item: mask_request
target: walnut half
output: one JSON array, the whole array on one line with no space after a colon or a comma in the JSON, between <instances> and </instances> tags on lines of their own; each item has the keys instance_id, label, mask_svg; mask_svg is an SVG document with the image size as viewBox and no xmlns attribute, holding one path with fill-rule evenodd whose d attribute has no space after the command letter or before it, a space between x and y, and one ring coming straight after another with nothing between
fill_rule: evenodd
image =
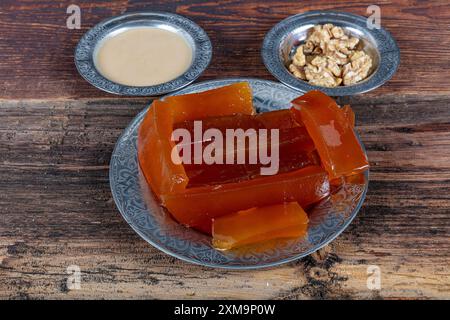
<instances>
[{"instance_id":1,"label":"walnut half","mask_svg":"<svg viewBox=\"0 0 450 320\"><path fill-rule=\"evenodd\" d=\"M362 51L355 51L350 58L350 62L343 67L343 79L344 85L351 85L361 81L367 77L372 66L372 59L367 54Z\"/></svg>"}]
</instances>

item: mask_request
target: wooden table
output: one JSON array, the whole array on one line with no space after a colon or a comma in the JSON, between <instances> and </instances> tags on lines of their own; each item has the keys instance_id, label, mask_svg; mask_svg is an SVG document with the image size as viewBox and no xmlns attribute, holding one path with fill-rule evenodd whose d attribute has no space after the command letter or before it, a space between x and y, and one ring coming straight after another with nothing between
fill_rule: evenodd
<instances>
[{"instance_id":1,"label":"wooden table","mask_svg":"<svg viewBox=\"0 0 450 320\"><path fill-rule=\"evenodd\" d=\"M326 248L304 259L275 268L252 271L223 271L187 264L158 251L139 238L120 216L112 200L108 182L108 165L115 141L131 119L149 103L149 99L118 97L104 93L90 86L76 72L73 61L74 48L83 33L103 18L138 10L157 10L175 12L191 18L206 30L214 45L214 59L200 80L237 76L273 79L262 64L260 50L264 35L273 25L289 15L316 9L332 9L366 15L366 7L374 1L236 1L101 1L75 1L81 8L82 30L66 29L66 8L72 1L2 0L0 4L0 209L0 298L38 299L43 298L260 298L267 299L378 298L450 298L450 6L448 1L380 1L382 23L395 37L401 50L401 66L392 80L374 92L340 100L352 104L357 116L357 128L367 149L372 169L369 190L365 204L356 219L340 237ZM71 290L67 285L67 268L78 264L82 273L81 290ZM367 272L371 265L378 266L381 273L381 290L370 290L367 286Z\"/></svg>"}]
</instances>

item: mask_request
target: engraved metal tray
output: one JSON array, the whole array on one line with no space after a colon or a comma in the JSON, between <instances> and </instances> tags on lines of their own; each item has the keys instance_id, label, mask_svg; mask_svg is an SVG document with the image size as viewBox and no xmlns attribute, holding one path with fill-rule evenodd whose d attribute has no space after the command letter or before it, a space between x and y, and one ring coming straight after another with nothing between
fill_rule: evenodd
<instances>
[{"instance_id":1,"label":"engraved metal tray","mask_svg":"<svg viewBox=\"0 0 450 320\"><path fill-rule=\"evenodd\" d=\"M132 121L118 140L110 162L110 184L114 200L120 212L129 225L145 240L158 249L182 260L206 266L236 269L249 269L273 266L292 261L310 254L326 245L344 231L357 214L364 200L368 185L368 170L364 174L364 183L358 184L346 183L339 191L309 210L310 222L307 236L301 239L277 240L269 246L265 244L253 245L234 251L218 251L212 247L210 237L177 223L154 199L140 175L136 149L137 131L146 111L145 109ZM247 81L252 86L254 103L258 112L263 112L290 107L290 101L297 97L299 93L279 83L264 80L250 79L228 79L204 82L192 85L176 93L179 94L194 93L219 87L236 82Z\"/></svg>"}]
</instances>

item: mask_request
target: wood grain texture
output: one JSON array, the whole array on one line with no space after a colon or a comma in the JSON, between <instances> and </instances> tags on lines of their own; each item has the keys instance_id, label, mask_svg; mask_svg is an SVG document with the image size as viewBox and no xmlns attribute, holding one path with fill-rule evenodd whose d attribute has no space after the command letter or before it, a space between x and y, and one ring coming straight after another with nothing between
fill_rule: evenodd
<instances>
[{"instance_id":1,"label":"wood grain texture","mask_svg":"<svg viewBox=\"0 0 450 320\"><path fill-rule=\"evenodd\" d=\"M158 251L139 238L124 221L114 206L108 183L108 163L116 140L128 123L148 102L144 99L108 99L0 101L0 185L0 298L257 298L280 299L365 298L450 298L450 216L450 120L449 98L396 96L374 98L359 97L341 99L342 103L352 103L357 116L358 130L367 149L372 168L370 184L366 202L356 219L344 233L328 247L304 259L279 267L254 271L226 271L190 265ZM79 265L82 272L82 290L68 290L66 268L73 264ZM368 265L378 265L382 273L382 289L373 291L366 288Z\"/></svg>"},{"instance_id":2,"label":"wood grain texture","mask_svg":"<svg viewBox=\"0 0 450 320\"><path fill-rule=\"evenodd\" d=\"M0 78L0 98L53 98L112 97L88 85L78 74L73 63L73 53L77 42L88 29L103 19L126 12L152 10L175 12L190 18L203 27L210 37L213 44L213 61L200 80L237 76L246 76L273 79L263 65L260 55L261 44L266 33L279 21L291 15L311 10L325 9L350 12L367 16L366 9L374 1L312 1L235 1L205 1L201 0L183 1L145 1L127 0L105 1L80 0L75 2L81 7L82 29L69 31L66 26L66 7L74 1L37 0L1 0L0 5ZM388 1L378 1L381 11L382 25L391 32L398 42L401 52L401 65L393 79L386 85L369 94L374 95L396 92L402 94L419 93L426 94L450 94L450 3L446 0L428 1L398 0L394 2Z\"/></svg>"},{"instance_id":3,"label":"wood grain texture","mask_svg":"<svg viewBox=\"0 0 450 320\"><path fill-rule=\"evenodd\" d=\"M382 23L396 38L400 47L402 62L399 70L390 82L373 92L352 98L341 98L339 103L351 103L356 113L358 130L367 149L372 169L369 190L363 208L347 230L330 245L309 257L279 267L254 271L223 271L187 264L158 251L139 238L120 216L112 200L108 180L108 165L115 142L130 120L149 103L148 99L111 96L92 87L79 77L73 63L74 47L84 32L104 18L130 11L153 10L176 12L192 19L207 31L214 45L213 61L201 80L235 76L273 79L261 63L260 50L263 37L272 26L289 15L316 9L332 9L364 15L369 1L184 1L84 0L75 2L82 8L82 30L66 29L66 8L73 1L25 0L1 0L0 5L0 200L0 299L81 298L226 298L311 299L338 298L450 298L450 64L450 5L448 1L378 1L382 11ZM80 266L82 273L81 290L68 290L66 268L73 264ZM381 290L369 290L366 286L368 265L378 265L381 271Z\"/></svg>"}]
</instances>

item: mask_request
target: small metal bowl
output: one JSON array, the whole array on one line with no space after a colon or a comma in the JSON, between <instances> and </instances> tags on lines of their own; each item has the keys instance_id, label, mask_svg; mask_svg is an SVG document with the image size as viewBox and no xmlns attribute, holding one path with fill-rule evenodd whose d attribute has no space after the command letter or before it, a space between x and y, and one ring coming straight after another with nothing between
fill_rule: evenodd
<instances>
[{"instance_id":1,"label":"small metal bowl","mask_svg":"<svg viewBox=\"0 0 450 320\"><path fill-rule=\"evenodd\" d=\"M212 45L205 31L195 23L188 19L176 14L160 12L140 12L126 14L108 19L101 22L92 28L82 37L77 46L75 52L75 64L80 75L86 80L94 86L102 90L113 94L135 96L156 96L168 93L183 88L197 79L210 63L212 55ZM188 70L178 77L168 82L157 85L149 86L129 86L116 83L104 77L97 69L95 65L95 59L98 49L104 40L120 32L137 27L149 27L165 29L176 33L184 38L192 48L193 52L193 57L192 62Z\"/></svg>"},{"instance_id":2,"label":"small metal bowl","mask_svg":"<svg viewBox=\"0 0 450 320\"><path fill-rule=\"evenodd\" d=\"M273 27L267 34L263 42L262 51L262 57L266 67L279 81L292 88L302 92L318 89L330 96L344 96L357 94L370 91L382 85L394 75L400 63L400 51L395 41L388 31L382 28L378 29L367 29L367 18L348 13L329 11L311 11L309 12L288 17ZM311 28L315 25L331 23L344 29L345 33L356 37L360 39L359 49L363 49L372 58L373 66L370 75L362 81L350 86L340 86L332 88L315 86L293 76L287 68L297 47L306 39Z\"/></svg>"}]
</instances>

